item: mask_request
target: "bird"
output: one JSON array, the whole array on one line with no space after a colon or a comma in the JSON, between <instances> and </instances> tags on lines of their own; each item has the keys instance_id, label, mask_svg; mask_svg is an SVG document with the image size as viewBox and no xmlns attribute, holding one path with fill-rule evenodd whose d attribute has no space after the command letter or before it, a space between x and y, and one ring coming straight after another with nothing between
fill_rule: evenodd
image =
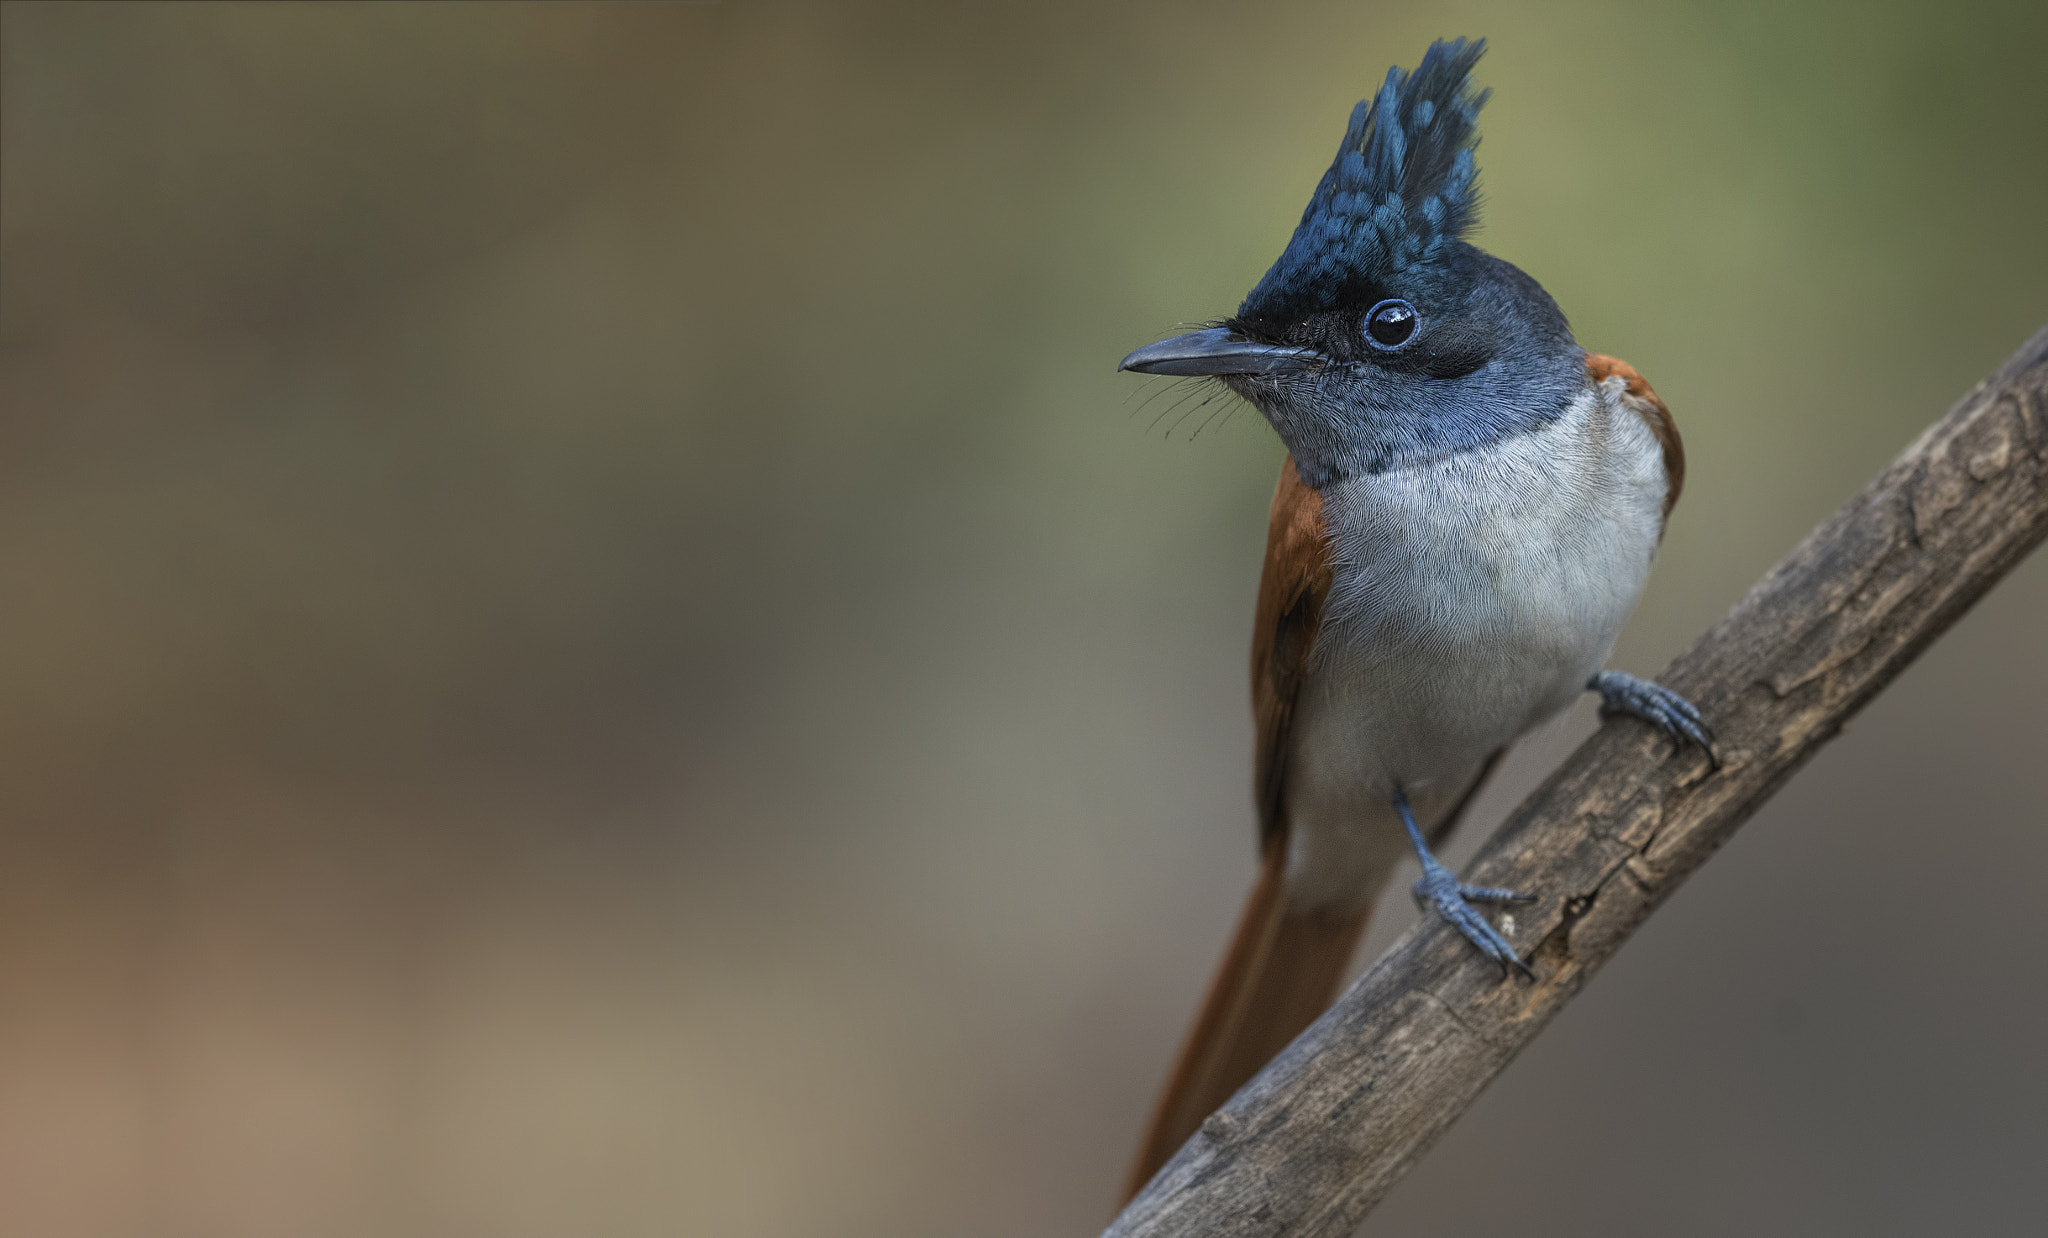
<instances>
[{"instance_id":1,"label":"bird","mask_svg":"<svg viewBox=\"0 0 2048 1238\"><path fill-rule=\"evenodd\" d=\"M1633 366L1580 348L1560 307L1530 275L1466 241L1477 215L1477 114L1491 95L1470 81L1485 40L1435 41L1412 72L1393 66L1375 95L1359 103L1285 250L1231 316L1129 353L1118 370L1216 381L1259 411L1287 448L1271 507L1251 653L1259 875L1156 1108L1125 1187L1134 1196L1202 1122L1331 1003L1383 885L1410 851L1421 861L1414 898L1446 919L1503 975L1534 973L1483 912L1533 895L1463 884L1434 854L1512 742L1593 690L1605 715L1634 715L1718 762L1711 731L1696 706L1664 686L1605 666L1641 591L1685 478L1684 448L1669 409Z\"/></svg>"}]
</instances>

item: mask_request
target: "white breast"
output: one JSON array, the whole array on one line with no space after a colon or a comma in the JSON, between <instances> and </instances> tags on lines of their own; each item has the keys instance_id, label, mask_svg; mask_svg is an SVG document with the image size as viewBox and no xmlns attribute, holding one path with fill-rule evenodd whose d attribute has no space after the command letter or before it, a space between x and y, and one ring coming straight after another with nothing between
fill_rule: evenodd
<instances>
[{"instance_id":1,"label":"white breast","mask_svg":"<svg viewBox=\"0 0 2048 1238\"><path fill-rule=\"evenodd\" d=\"M1387 803L1397 785L1409 794L1426 825L1451 810L1492 753L1570 704L1604 662L1646 579L1661 529L1666 482L1660 445L1640 418L1619 404L1620 379L1589 390L1564 417L1542 430L1409 469L1360 477L1325 488L1323 513L1336 549L1334 580L1295 717L1286 783L1290 827L1289 890L1296 906L1365 905L1408 845Z\"/></svg>"}]
</instances>

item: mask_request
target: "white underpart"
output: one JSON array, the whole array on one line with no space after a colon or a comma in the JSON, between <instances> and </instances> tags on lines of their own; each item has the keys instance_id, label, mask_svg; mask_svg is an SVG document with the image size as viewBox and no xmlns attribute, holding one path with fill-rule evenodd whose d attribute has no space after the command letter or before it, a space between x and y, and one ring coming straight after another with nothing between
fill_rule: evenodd
<instances>
[{"instance_id":1,"label":"white underpart","mask_svg":"<svg viewBox=\"0 0 2048 1238\"><path fill-rule=\"evenodd\" d=\"M1647 578L1660 532L1666 483L1660 444L1641 418L1620 404L1623 381L1615 377L1587 391L1565 416L1542 430L1422 465L1336 483L1323 490L1323 514L1335 547L1334 580L1295 715L1287 777L1289 902L1298 909L1368 906L1410 845L1389 803L1396 786L1406 790L1425 829L1441 819L1467 791L1489 755L1568 706L1604 663Z\"/></svg>"}]
</instances>

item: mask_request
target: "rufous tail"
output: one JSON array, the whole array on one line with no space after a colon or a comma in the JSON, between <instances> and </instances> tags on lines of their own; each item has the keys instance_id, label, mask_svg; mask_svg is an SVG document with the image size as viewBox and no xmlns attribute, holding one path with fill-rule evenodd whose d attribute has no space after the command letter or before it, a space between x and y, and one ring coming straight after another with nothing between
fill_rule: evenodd
<instances>
[{"instance_id":1,"label":"rufous tail","mask_svg":"<svg viewBox=\"0 0 2048 1238\"><path fill-rule=\"evenodd\" d=\"M1288 914L1284 889L1285 838L1275 837L1267 846L1261 869L1234 935L1148 1126L1126 1184L1124 1199L1134 1196L1212 1113L1331 1004L1371 912Z\"/></svg>"},{"instance_id":2,"label":"rufous tail","mask_svg":"<svg viewBox=\"0 0 2048 1238\"><path fill-rule=\"evenodd\" d=\"M1132 1199L1215 1110L1331 1005L1372 911L1371 903L1354 912L1287 912L1285 886L1286 832L1277 830L1266 841L1260 870L1237 929L1151 1119L1125 1185L1124 1200ZM1449 835L1506 755L1505 747L1490 756L1450 809L1426 829L1432 847ZM1369 884L1376 894L1385 874Z\"/></svg>"}]
</instances>

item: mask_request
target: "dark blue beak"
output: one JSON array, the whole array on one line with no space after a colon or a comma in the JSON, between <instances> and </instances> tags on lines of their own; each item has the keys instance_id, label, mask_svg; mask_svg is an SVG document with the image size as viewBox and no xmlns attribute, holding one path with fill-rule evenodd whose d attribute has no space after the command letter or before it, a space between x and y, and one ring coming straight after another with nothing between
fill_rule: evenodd
<instances>
[{"instance_id":1,"label":"dark blue beak","mask_svg":"<svg viewBox=\"0 0 2048 1238\"><path fill-rule=\"evenodd\" d=\"M1311 349L1254 343L1222 327L1177 336L1131 352L1120 364L1117 370L1171 376L1268 375L1305 371L1326 364L1328 359Z\"/></svg>"}]
</instances>

